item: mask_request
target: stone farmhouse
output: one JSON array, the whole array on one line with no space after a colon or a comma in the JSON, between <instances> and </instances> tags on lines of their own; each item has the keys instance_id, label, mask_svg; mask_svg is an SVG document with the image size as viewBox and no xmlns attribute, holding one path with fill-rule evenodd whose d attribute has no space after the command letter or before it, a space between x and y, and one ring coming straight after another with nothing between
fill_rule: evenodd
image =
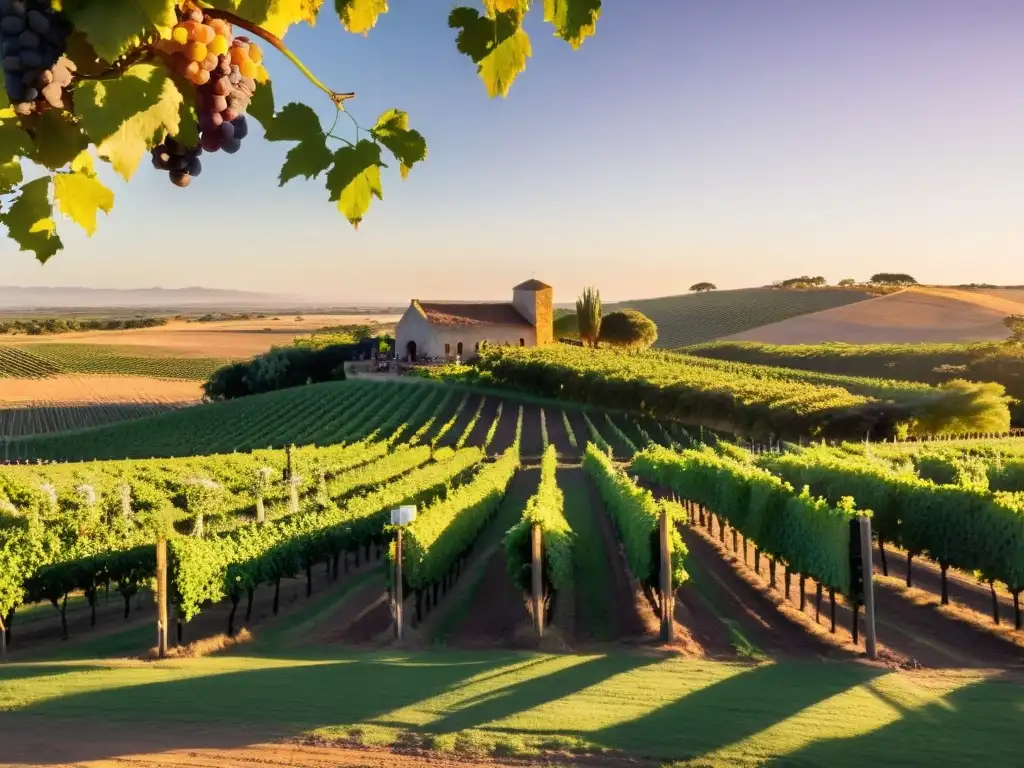
<instances>
[{"instance_id":1,"label":"stone farmhouse","mask_svg":"<svg viewBox=\"0 0 1024 768\"><path fill-rule=\"evenodd\" d=\"M540 281L532 279L513 287L512 302L470 303L412 300L396 327L396 352L398 359L413 362L427 358L472 359L483 345L496 346L532 346L553 343L553 288Z\"/></svg>"}]
</instances>

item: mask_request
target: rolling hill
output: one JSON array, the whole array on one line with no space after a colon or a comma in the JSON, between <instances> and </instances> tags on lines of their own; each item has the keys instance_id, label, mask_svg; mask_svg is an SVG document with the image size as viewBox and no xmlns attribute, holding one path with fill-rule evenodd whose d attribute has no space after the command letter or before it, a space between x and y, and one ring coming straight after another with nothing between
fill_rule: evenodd
<instances>
[{"instance_id":1,"label":"rolling hill","mask_svg":"<svg viewBox=\"0 0 1024 768\"><path fill-rule=\"evenodd\" d=\"M859 303L872 298L872 294L866 291L829 288L819 289L779 289L762 287L673 296L622 302L605 306L605 310L634 309L644 313L655 322L659 330L658 348L671 349L712 340L808 314Z\"/></svg>"},{"instance_id":2,"label":"rolling hill","mask_svg":"<svg viewBox=\"0 0 1024 768\"><path fill-rule=\"evenodd\" d=\"M1008 334L1002 320L1008 315L1024 313L1023 292L1017 291L985 291L938 287L917 287L862 302L829 308L747 328L717 337L723 341L751 341L775 344L815 344L829 342L856 344L956 343L1006 340Z\"/></svg>"}]
</instances>

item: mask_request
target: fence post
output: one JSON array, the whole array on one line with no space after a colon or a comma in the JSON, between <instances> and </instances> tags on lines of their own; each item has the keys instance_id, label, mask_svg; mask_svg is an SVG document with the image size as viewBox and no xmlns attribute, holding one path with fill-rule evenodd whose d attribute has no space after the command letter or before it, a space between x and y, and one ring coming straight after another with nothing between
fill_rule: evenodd
<instances>
[{"instance_id":1,"label":"fence post","mask_svg":"<svg viewBox=\"0 0 1024 768\"><path fill-rule=\"evenodd\" d=\"M660 598L661 612L661 639L665 642L672 641L674 634L674 626L672 614L673 597L672 592L672 583L670 521L667 507L662 505L660 520L661 580L661 594Z\"/></svg>"},{"instance_id":2,"label":"fence post","mask_svg":"<svg viewBox=\"0 0 1024 768\"><path fill-rule=\"evenodd\" d=\"M167 614L167 552L166 539L162 537L157 540L156 551L157 610L157 625L158 637L157 648L159 658L163 659L167 657L168 637Z\"/></svg>"},{"instance_id":3,"label":"fence post","mask_svg":"<svg viewBox=\"0 0 1024 768\"><path fill-rule=\"evenodd\" d=\"M534 524L531 529L532 575L532 602L535 626L538 637L543 637L544 627L543 582L543 570L542 533L540 525Z\"/></svg>"},{"instance_id":4,"label":"fence post","mask_svg":"<svg viewBox=\"0 0 1024 768\"><path fill-rule=\"evenodd\" d=\"M7 660L6 627L2 615L0 615L0 664L5 664Z\"/></svg>"},{"instance_id":5,"label":"fence post","mask_svg":"<svg viewBox=\"0 0 1024 768\"><path fill-rule=\"evenodd\" d=\"M395 570L395 583L394 583L396 636L397 640L401 642L403 638L403 586L402 582L403 576L402 570L403 550L403 531L401 526L397 527L396 547Z\"/></svg>"},{"instance_id":6,"label":"fence post","mask_svg":"<svg viewBox=\"0 0 1024 768\"><path fill-rule=\"evenodd\" d=\"M865 635L867 655L869 659L873 660L877 659L875 616L873 593L873 555L871 525L871 519L866 516L859 517L864 589L865 625Z\"/></svg>"}]
</instances>

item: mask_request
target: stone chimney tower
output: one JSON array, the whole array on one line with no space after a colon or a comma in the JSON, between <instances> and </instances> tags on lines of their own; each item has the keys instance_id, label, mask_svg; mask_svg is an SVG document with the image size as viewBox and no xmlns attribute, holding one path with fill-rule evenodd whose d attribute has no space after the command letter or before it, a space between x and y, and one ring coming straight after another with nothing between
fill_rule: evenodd
<instances>
[{"instance_id":1,"label":"stone chimney tower","mask_svg":"<svg viewBox=\"0 0 1024 768\"><path fill-rule=\"evenodd\" d=\"M537 345L549 344L553 342L553 288L538 280L532 279L513 287L513 306L530 322L536 327L536 339Z\"/></svg>"}]
</instances>

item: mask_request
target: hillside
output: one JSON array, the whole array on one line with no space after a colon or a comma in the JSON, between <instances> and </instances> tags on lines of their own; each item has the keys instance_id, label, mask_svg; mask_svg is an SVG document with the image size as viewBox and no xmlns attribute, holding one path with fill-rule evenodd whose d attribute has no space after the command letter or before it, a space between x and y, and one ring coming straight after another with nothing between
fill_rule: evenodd
<instances>
[{"instance_id":1,"label":"hillside","mask_svg":"<svg viewBox=\"0 0 1024 768\"><path fill-rule=\"evenodd\" d=\"M649 316L658 325L659 333L657 347L667 349L708 341L795 317L862 302L873 296L865 291L838 289L809 289L805 290L765 288L750 288L629 301L606 305L606 312L621 309L635 309Z\"/></svg>"},{"instance_id":2,"label":"hillside","mask_svg":"<svg viewBox=\"0 0 1024 768\"><path fill-rule=\"evenodd\" d=\"M1024 296L1024 292L1009 290L981 291L939 287L919 287L866 301L826 309L739 331L718 337L724 341L751 341L775 344L815 344L829 342L856 344L955 343L1005 340L1008 335L1002 321L1007 315L1024 313L1024 301L1014 300Z\"/></svg>"}]
</instances>

